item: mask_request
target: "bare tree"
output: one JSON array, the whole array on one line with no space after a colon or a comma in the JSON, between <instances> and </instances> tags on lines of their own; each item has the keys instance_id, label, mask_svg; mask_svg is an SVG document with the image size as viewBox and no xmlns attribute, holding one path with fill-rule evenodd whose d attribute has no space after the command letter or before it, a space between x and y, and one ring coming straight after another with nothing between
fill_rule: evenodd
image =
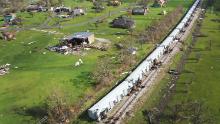
<instances>
[{"instance_id":1,"label":"bare tree","mask_svg":"<svg viewBox=\"0 0 220 124\"><path fill-rule=\"evenodd\" d=\"M70 122L70 118L72 113L71 114L69 103L67 101L67 96L65 95L64 94L61 90L57 89L55 89L51 95L47 98L46 102L48 118L47 121L49 124L53 124L60 123L65 124Z\"/></svg>"},{"instance_id":2,"label":"bare tree","mask_svg":"<svg viewBox=\"0 0 220 124\"><path fill-rule=\"evenodd\" d=\"M107 86L110 85L111 81L112 81L113 75L111 71L112 67L111 59L107 57L103 57L105 58L101 58L98 62L97 68L96 69L93 73L92 76L94 80L98 83L97 86L99 88L103 86Z\"/></svg>"}]
</instances>

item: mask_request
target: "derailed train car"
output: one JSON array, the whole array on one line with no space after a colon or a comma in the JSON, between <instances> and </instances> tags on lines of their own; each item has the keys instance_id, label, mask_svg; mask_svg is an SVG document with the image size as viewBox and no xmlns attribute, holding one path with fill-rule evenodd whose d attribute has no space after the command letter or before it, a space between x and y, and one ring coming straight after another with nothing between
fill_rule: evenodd
<instances>
[{"instance_id":1,"label":"derailed train car","mask_svg":"<svg viewBox=\"0 0 220 124\"><path fill-rule=\"evenodd\" d=\"M184 17L181 21L166 39L159 45L157 47L137 68L131 73L130 73L128 77L116 87L113 89L105 96L99 101L95 104L89 109L88 110L88 114L90 118L95 120L99 120L103 119L106 115L106 113L110 111L116 104L122 100L124 96L128 95L141 79L143 79L144 75L151 70L155 60L159 60L165 53L166 50L173 46L174 46L175 42L177 42L185 28L189 23L190 22L194 12L200 1L201 0L196 0L192 6Z\"/></svg>"}]
</instances>

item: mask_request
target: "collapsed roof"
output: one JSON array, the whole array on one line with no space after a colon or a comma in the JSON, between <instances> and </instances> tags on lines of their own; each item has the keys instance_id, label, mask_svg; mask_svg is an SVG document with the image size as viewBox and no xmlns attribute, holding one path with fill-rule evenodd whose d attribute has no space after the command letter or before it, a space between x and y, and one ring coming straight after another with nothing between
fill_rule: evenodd
<instances>
[{"instance_id":1,"label":"collapsed roof","mask_svg":"<svg viewBox=\"0 0 220 124\"><path fill-rule=\"evenodd\" d=\"M129 18L124 16L121 16L115 19L111 22L112 26L112 27L117 28L121 28L125 29L134 28L135 27L135 23L134 20L130 19Z\"/></svg>"}]
</instances>

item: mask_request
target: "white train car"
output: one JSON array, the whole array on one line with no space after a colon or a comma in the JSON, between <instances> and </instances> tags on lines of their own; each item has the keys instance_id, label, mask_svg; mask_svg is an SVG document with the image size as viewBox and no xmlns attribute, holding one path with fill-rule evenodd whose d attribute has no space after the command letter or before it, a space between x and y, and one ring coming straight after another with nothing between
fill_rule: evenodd
<instances>
[{"instance_id":1,"label":"white train car","mask_svg":"<svg viewBox=\"0 0 220 124\"><path fill-rule=\"evenodd\" d=\"M122 100L124 96L128 95L132 89L136 84L139 81L137 80L141 80L146 73L146 72L150 71L150 70L153 65L154 60L159 60L163 55L166 48L171 46L171 45L175 43L175 39L180 35L181 31L183 31L186 25L190 20L194 12L200 1L201 0L196 0L192 6L186 14L182 20L177 26L165 40L144 60L126 79L113 89L105 96L99 101L95 104L89 109L88 108L88 113L89 117L95 120L101 120L106 114L108 112L121 100Z\"/></svg>"},{"instance_id":2,"label":"white train car","mask_svg":"<svg viewBox=\"0 0 220 124\"><path fill-rule=\"evenodd\" d=\"M169 36L169 37L173 37L173 40L177 39L180 32L180 29L174 29L170 35Z\"/></svg>"}]
</instances>

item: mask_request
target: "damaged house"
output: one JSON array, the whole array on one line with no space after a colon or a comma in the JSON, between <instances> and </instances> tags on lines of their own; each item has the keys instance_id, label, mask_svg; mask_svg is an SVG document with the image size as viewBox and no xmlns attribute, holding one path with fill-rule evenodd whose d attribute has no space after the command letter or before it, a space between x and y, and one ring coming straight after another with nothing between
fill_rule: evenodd
<instances>
[{"instance_id":1,"label":"damaged house","mask_svg":"<svg viewBox=\"0 0 220 124\"><path fill-rule=\"evenodd\" d=\"M70 35L64 38L63 38L61 42L64 44L66 44L70 47L77 46L75 45L89 44L93 43L95 39L94 34L90 32L79 32L77 33L72 34L74 35Z\"/></svg>"},{"instance_id":2,"label":"damaged house","mask_svg":"<svg viewBox=\"0 0 220 124\"><path fill-rule=\"evenodd\" d=\"M148 11L148 8L140 7L135 7L137 8L133 8L132 11L132 15L146 15Z\"/></svg>"},{"instance_id":3,"label":"damaged house","mask_svg":"<svg viewBox=\"0 0 220 124\"><path fill-rule=\"evenodd\" d=\"M26 11L29 12L46 12L48 9L40 5L34 4L30 4L30 5L26 7Z\"/></svg>"},{"instance_id":4,"label":"damaged house","mask_svg":"<svg viewBox=\"0 0 220 124\"><path fill-rule=\"evenodd\" d=\"M135 23L134 20L133 20L129 18L124 16L121 16L117 18L112 21L111 24L113 28L121 28L125 29L134 28L135 27Z\"/></svg>"},{"instance_id":5,"label":"damaged house","mask_svg":"<svg viewBox=\"0 0 220 124\"><path fill-rule=\"evenodd\" d=\"M54 12L58 14L63 13L67 13L71 12L71 8L70 7L60 6L61 7L56 7L54 10Z\"/></svg>"},{"instance_id":6,"label":"damaged house","mask_svg":"<svg viewBox=\"0 0 220 124\"><path fill-rule=\"evenodd\" d=\"M121 5L121 1L117 0L112 0L108 1L108 4L106 5L111 6L120 6Z\"/></svg>"},{"instance_id":7,"label":"damaged house","mask_svg":"<svg viewBox=\"0 0 220 124\"><path fill-rule=\"evenodd\" d=\"M72 17L83 15L85 15L85 10L81 8L77 7L76 7L73 9L69 8L71 7L66 7L62 6L60 7L56 7L54 10L54 11L58 16L63 18Z\"/></svg>"},{"instance_id":8,"label":"damaged house","mask_svg":"<svg viewBox=\"0 0 220 124\"><path fill-rule=\"evenodd\" d=\"M16 17L16 14L14 13L8 13L4 15L4 21L6 26L7 24L10 25L21 25L22 24L22 20L20 18Z\"/></svg>"},{"instance_id":9,"label":"damaged house","mask_svg":"<svg viewBox=\"0 0 220 124\"><path fill-rule=\"evenodd\" d=\"M12 13L8 13L4 15L4 19L5 23L10 23L14 20L16 19L16 14Z\"/></svg>"}]
</instances>

